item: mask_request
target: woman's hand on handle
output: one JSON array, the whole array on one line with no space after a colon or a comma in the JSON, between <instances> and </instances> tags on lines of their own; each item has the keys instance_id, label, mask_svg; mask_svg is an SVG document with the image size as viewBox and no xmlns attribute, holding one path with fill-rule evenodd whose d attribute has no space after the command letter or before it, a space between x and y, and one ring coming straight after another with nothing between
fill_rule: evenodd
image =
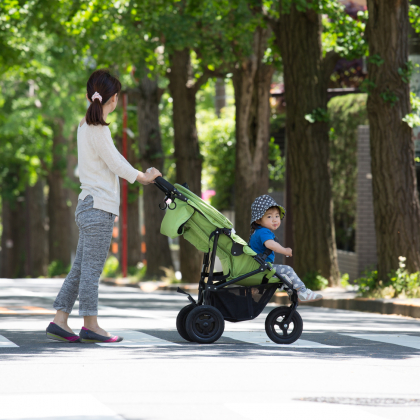
<instances>
[{"instance_id":1,"label":"woman's hand on handle","mask_svg":"<svg viewBox=\"0 0 420 420\"><path fill-rule=\"evenodd\" d=\"M153 183L154 183L154 179L160 176L162 176L161 172L155 168L148 168L145 173L139 171L136 180L141 183L141 184L146 185Z\"/></svg>"}]
</instances>

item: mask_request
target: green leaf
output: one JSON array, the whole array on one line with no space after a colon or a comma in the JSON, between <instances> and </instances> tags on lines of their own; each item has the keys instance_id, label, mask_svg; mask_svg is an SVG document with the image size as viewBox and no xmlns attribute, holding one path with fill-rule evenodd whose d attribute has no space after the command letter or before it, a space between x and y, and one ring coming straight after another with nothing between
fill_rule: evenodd
<instances>
[{"instance_id":1,"label":"green leaf","mask_svg":"<svg viewBox=\"0 0 420 420\"><path fill-rule=\"evenodd\" d=\"M312 113L308 114L305 115L305 119L309 122L311 123L320 122L329 122L329 117L328 110L323 108L317 108L312 111Z\"/></svg>"},{"instance_id":2,"label":"green leaf","mask_svg":"<svg viewBox=\"0 0 420 420\"><path fill-rule=\"evenodd\" d=\"M371 94L372 90L376 88L376 84L372 81L370 79L366 78L362 83L360 86L360 88L361 92L369 94Z\"/></svg>"},{"instance_id":3,"label":"green leaf","mask_svg":"<svg viewBox=\"0 0 420 420\"><path fill-rule=\"evenodd\" d=\"M368 61L372 64L377 65L379 67L384 63L384 59L381 58L379 54L376 54L368 57Z\"/></svg>"}]
</instances>

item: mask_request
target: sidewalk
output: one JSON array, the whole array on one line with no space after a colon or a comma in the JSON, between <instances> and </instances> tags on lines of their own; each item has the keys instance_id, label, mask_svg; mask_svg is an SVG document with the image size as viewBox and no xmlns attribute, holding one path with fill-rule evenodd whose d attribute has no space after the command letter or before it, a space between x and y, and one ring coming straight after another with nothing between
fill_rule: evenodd
<instances>
[{"instance_id":1,"label":"sidewalk","mask_svg":"<svg viewBox=\"0 0 420 420\"><path fill-rule=\"evenodd\" d=\"M400 315L415 318L420 318L420 299L400 299L396 298L390 299L378 299L357 297L357 292L340 288L327 288L320 292L324 298L320 301L309 303L302 303L301 305L347 310L385 314ZM102 284L140 288L143 292L166 291L176 292L178 286L192 294L197 294L197 284L167 284L163 282L155 282L151 281L136 283L130 283L128 279L115 279L105 278L100 280ZM283 292L276 292L271 301L280 305L289 305L289 300L287 294Z\"/></svg>"}]
</instances>

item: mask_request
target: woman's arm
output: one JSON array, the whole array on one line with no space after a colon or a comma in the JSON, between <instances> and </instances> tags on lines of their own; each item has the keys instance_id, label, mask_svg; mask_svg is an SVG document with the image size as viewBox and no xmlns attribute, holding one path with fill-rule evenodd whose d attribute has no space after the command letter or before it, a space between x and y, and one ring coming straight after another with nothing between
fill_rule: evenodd
<instances>
[{"instance_id":1,"label":"woman's arm","mask_svg":"<svg viewBox=\"0 0 420 420\"><path fill-rule=\"evenodd\" d=\"M118 176L126 180L132 184L136 181L139 174L138 170L132 167L116 148L114 144L108 127L100 127L93 131L91 139L93 146L100 157L106 164L111 171Z\"/></svg>"},{"instance_id":2,"label":"woman's arm","mask_svg":"<svg viewBox=\"0 0 420 420\"><path fill-rule=\"evenodd\" d=\"M273 240L268 240L264 242L264 246L269 249L277 253L279 253L288 256L292 257L292 249L290 248L285 248L278 243Z\"/></svg>"}]
</instances>

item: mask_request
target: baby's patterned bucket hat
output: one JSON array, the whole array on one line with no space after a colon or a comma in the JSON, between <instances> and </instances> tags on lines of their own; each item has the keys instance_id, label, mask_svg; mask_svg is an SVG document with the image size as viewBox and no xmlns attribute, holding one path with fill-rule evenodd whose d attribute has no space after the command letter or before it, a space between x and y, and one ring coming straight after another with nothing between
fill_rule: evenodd
<instances>
[{"instance_id":1,"label":"baby's patterned bucket hat","mask_svg":"<svg viewBox=\"0 0 420 420\"><path fill-rule=\"evenodd\" d=\"M276 202L271 196L267 195L263 195L256 198L251 206L251 224L257 220L261 219L264 215L267 210L272 207L278 207L280 212L280 218L283 219L286 212L284 208L278 204Z\"/></svg>"}]
</instances>

